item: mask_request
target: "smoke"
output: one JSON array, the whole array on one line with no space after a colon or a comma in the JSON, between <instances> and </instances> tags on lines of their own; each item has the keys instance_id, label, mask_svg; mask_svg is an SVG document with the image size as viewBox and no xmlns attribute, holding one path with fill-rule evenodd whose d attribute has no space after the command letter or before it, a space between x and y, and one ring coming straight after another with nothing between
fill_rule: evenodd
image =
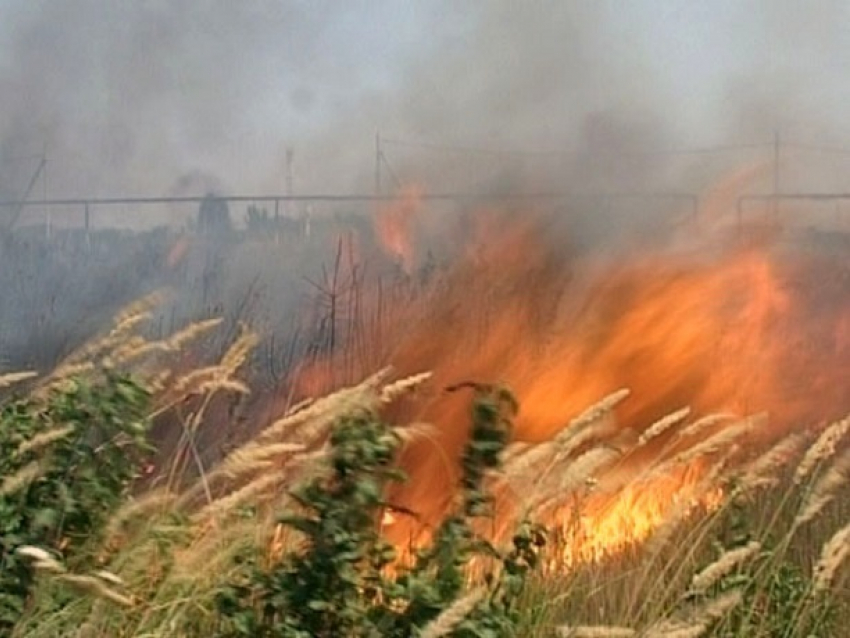
<instances>
[{"instance_id":1,"label":"smoke","mask_svg":"<svg viewBox=\"0 0 850 638\"><path fill-rule=\"evenodd\" d=\"M644 154L656 150L728 143L770 142L774 129L816 143L849 132L840 115L850 93L844 72L850 49L840 30L850 11L840 0L806 4L769 1L672 7L660 2L530 3L509 2L349 3L283 1L110 3L94 0L63 2L9 0L3 9L0 78L4 106L0 121L1 194L5 197L19 196L33 167L20 160L46 151L50 161L50 194L64 197L175 192L201 174L230 192L283 191L285 148L295 149L295 186L302 192L369 191L373 184L375 130L385 135L385 183L417 182L442 191L513 183L536 185L552 181L586 189L700 187L735 162L752 158L746 152L711 158ZM392 145L393 139L534 152L526 155L476 154Z\"/></svg>"}]
</instances>

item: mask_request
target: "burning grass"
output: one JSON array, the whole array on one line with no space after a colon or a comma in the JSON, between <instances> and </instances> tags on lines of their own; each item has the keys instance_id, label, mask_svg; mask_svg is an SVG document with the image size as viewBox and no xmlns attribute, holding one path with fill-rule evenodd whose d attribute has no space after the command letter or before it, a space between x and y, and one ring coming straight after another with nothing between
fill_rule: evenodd
<instances>
[{"instance_id":1,"label":"burning grass","mask_svg":"<svg viewBox=\"0 0 850 638\"><path fill-rule=\"evenodd\" d=\"M490 533L508 532L518 499L555 530L543 568L528 591L521 635L550 635L557 627L565 635L618 635L610 625L653 632L644 635L709 635L708 630L746 629L737 635L761 635L776 624L775 614L805 630L826 619L821 592L846 605L842 591L846 508L837 497L847 486L833 478L842 466L846 419L828 427L805 449L793 434L777 443L766 456L739 460L738 442L755 424L750 419L688 419L683 410L648 425L646 433L667 435L666 444L638 467L624 461L648 444L647 436L629 450L614 453L599 433L609 431L616 410L631 398L624 391L602 399L574 419L549 441L513 446L507 454L503 472L489 479L500 498L500 527ZM203 427L203 408L213 394L246 387L235 376L253 340L246 332L207 374L182 374L183 382L163 387L164 368L161 348L147 348L151 358L140 367L155 393L155 413L180 402L182 395L196 393L197 408L184 423L186 439L177 453L166 484L134 496L111 517L103 544L93 548L99 568L117 578L106 598L97 593L107 585L98 581L77 591L87 593L56 608L54 599L83 576L45 579L16 631L23 636L199 635L216 626L211 604L216 590L239 570L234 559L247 547L264 547L268 564L273 564L294 540L276 521L275 513L292 506L285 489L324 468L326 434L334 420L356 408L385 409L434 379L427 374L390 383L384 372L351 387L292 407L254 437L188 483L174 480L182 458L192 457L192 433ZM792 582L798 574L802 584L792 591L793 600L776 599L775 582ZM693 432L715 432L684 448L675 442ZM86 349L87 356L112 357L102 341ZM744 476L771 477L775 484L734 483ZM61 371L35 385L35 391L67 378ZM420 427L404 438L408 443L434 431ZM128 321L125 316L105 340L115 340ZM813 517L805 515L812 503L826 500ZM449 612L441 622L452 627L456 621ZM740 612L754 602L762 607ZM212 378L234 383L207 383Z\"/></svg>"},{"instance_id":2,"label":"burning grass","mask_svg":"<svg viewBox=\"0 0 850 638\"><path fill-rule=\"evenodd\" d=\"M696 250L579 264L555 248L535 222L513 225L485 214L475 249L462 252L453 267L398 305L386 305L389 297L360 288L347 318L353 328L333 352L300 369L285 403L271 406L260 396L249 415L269 414L256 434L212 460L199 443L207 429L228 427L221 397L252 398L246 367L258 338L245 328L217 362L181 366L176 356L190 342L217 328L215 321L194 325L165 340L149 341L138 333L153 299L121 315L110 333L83 349L43 380L3 377L29 383L35 396L74 375L97 375L103 364L132 369L152 392L151 418L176 424L177 441L155 471L110 518L103 540L89 549L98 567L121 580L112 584L130 607L115 606L90 586L87 595L68 598L57 579L45 578L15 631L26 636L202 635L216 632L215 594L240 571L238 559L247 549L262 548L264 566L272 566L300 540L277 521L281 511L298 509L288 490L328 470L328 434L340 417L362 409L391 421L403 445L399 461L412 480L387 494L390 504L377 526L401 550L400 569L412 549L428 543L453 500L467 434L467 400L441 389L470 379L503 381L521 403L499 471L487 474L486 486L496 497L495 517L477 530L497 542L509 540L519 521L529 515L551 531L543 562L525 593L517 635L816 636L848 620L845 562L847 553L847 386L850 370L846 276L829 265L781 247L707 245ZM411 269L415 213L408 200L403 211L381 217L388 250ZM423 635L446 635L478 602L477 564L470 565L468 589Z\"/></svg>"}]
</instances>

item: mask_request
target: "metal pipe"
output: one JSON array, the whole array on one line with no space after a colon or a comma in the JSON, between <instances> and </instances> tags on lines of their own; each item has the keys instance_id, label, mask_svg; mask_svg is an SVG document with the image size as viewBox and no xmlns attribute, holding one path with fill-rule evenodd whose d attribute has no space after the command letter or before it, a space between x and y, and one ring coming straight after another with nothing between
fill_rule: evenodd
<instances>
[{"instance_id":1,"label":"metal pipe","mask_svg":"<svg viewBox=\"0 0 850 638\"><path fill-rule=\"evenodd\" d=\"M496 194L474 193L425 193L417 198L426 201L497 200L528 200L582 198L647 199L678 199L691 201L695 211L698 209L698 196L692 193L670 192L645 193L639 192L585 193L551 192L539 192L537 193L506 193ZM209 198L198 196L185 196L181 197L125 197L49 199L21 201L17 200L0 201L0 207L35 206L86 206L200 203ZM317 194L313 195L249 195L223 196L215 198L228 202L373 202L396 201L403 199L405 195L364 195L360 194L344 195Z\"/></svg>"}]
</instances>

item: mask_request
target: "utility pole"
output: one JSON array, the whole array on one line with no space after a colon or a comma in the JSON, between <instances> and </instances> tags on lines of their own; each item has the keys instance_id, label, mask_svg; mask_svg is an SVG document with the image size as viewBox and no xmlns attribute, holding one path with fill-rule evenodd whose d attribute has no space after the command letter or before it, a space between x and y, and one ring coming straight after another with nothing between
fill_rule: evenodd
<instances>
[{"instance_id":1,"label":"utility pole","mask_svg":"<svg viewBox=\"0 0 850 638\"><path fill-rule=\"evenodd\" d=\"M778 127L774 133L774 151L773 174L773 202L772 211L774 224L778 222L778 213L779 201L778 197L780 192L780 133Z\"/></svg>"},{"instance_id":2,"label":"utility pole","mask_svg":"<svg viewBox=\"0 0 850 638\"><path fill-rule=\"evenodd\" d=\"M286 149L285 172L285 191L287 196L293 196L293 163L294 153L293 148L289 147ZM290 203L286 201L285 206L285 214L287 217L291 216Z\"/></svg>"},{"instance_id":3,"label":"utility pole","mask_svg":"<svg viewBox=\"0 0 850 638\"><path fill-rule=\"evenodd\" d=\"M382 177L381 173L382 153L380 133L378 129L375 138L375 196L382 196Z\"/></svg>"},{"instance_id":4,"label":"utility pole","mask_svg":"<svg viewBox=\"0 0 850 638\"><path fill-rule=\"evenodd\" d=\"M42 160L43 165L42 176L42 197L44 201L47 201L48 186L47 185L47 164L48 160L47 153L47 142L44 142ZM51 212L49 207L45 206L44 210L45 224L46 241L50 242L52 230L51 226L52 224Z\"/></svg>"}]
</instances>

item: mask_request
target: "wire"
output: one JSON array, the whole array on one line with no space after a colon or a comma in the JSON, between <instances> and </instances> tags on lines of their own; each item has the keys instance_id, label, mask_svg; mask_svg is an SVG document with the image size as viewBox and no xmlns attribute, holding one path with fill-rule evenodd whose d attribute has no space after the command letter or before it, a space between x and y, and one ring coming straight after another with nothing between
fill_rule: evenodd
<instances>
[{"instance_id":1,"label":"wire","mask_svg":"<svg viewBox=\"0 0 850 638\"><path fill-rule=\"evenodd\" d=\"M831 146L789 142L783 142L782 147L788 147L802 150L825 153L832 154L846 154L850 155L850 147Z\"/></svg>"},{"instance_id":2,"label":"wire","mask_svg":"<svg viewBox=\"0 0 850 638\"><path fill-rule=\"evenodd\" d=\"M574 154L564 151L537 151L515 150L501 150L479 147L464 146L405 140L393 138L381 138L382 144L420 148L437 151L495 156L515 156L538 157L570 156ZM746 150L767 148L773 146L772 142L750 144L722 145L702 147L629 152L615 151L609 152L620 156L633 156L638 157L724 153Z\"/></svg>"}]
</instances>

